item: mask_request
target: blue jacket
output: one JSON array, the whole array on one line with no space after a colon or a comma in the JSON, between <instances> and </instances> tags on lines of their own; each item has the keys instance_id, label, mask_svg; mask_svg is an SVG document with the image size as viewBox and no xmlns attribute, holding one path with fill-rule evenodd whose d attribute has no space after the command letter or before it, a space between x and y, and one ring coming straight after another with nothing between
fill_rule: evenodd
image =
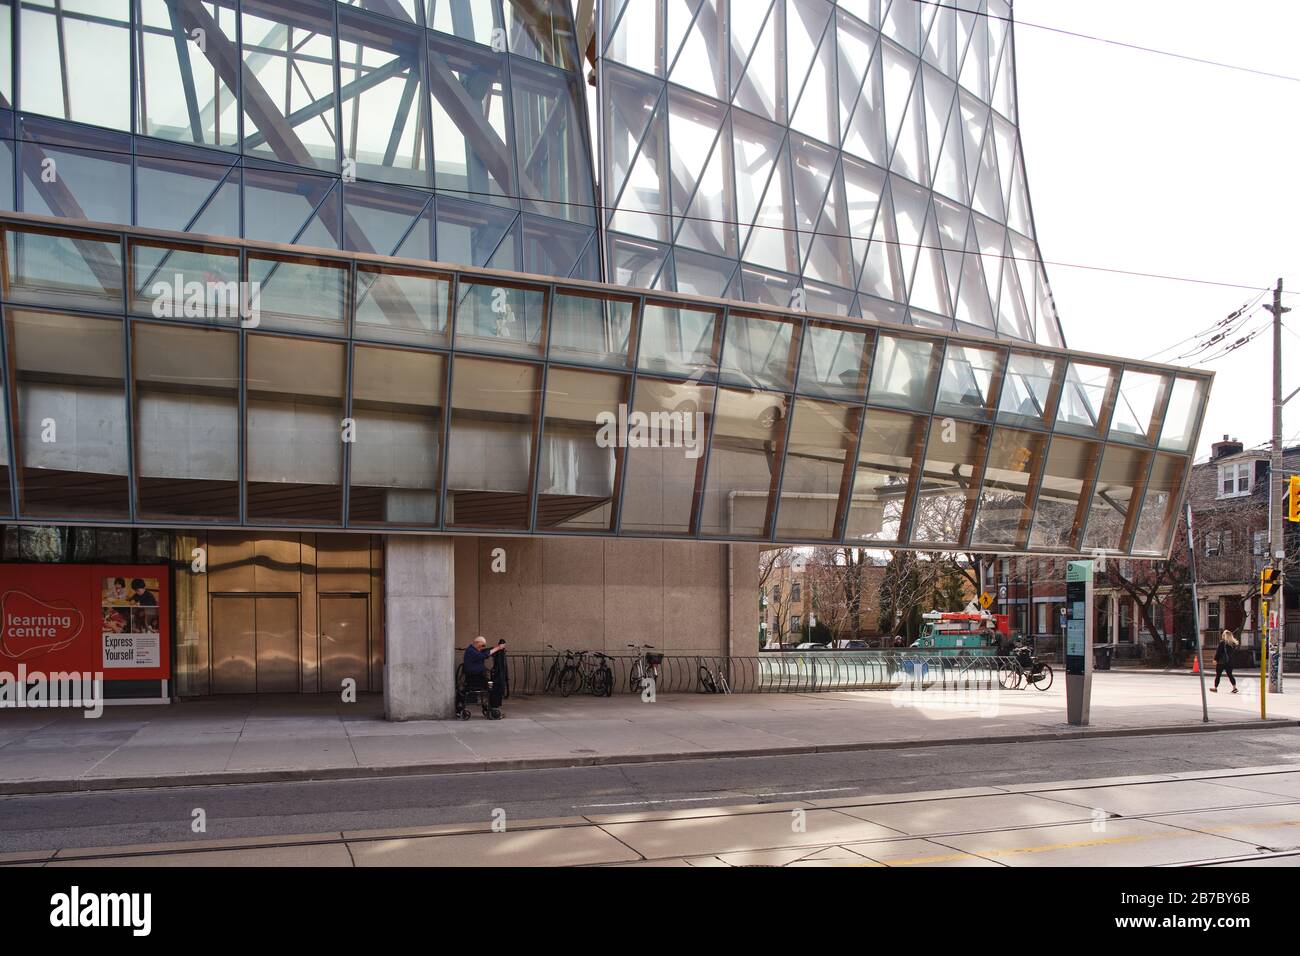
<instances>
[{"instance_id":1,"label":"blue jacket","mask_svg":"<svg viewBox=\"0 0 1300 956\"><path fill-rule=\"evenodd\" d=\"M473 644L465 649L464 658L464 670L466 674L482 674L486 672L485 663L491 655L491 649L486 647L480 651Z\"/></svg>"}]
</instances>

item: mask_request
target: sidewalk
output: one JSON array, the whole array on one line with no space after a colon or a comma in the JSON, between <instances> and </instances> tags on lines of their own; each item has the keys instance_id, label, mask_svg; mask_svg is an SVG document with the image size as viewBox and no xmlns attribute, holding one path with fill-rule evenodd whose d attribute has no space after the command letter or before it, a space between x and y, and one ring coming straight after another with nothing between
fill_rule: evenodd
<instances>
[{"instance_id":1,"label":"sidewalk","mask_svg":"<svg viewBox=\"0 0 1300 956\"><path fill-rule=\"evenodd\" d=\"M875 691L849 693L744 695L664 695L651 705L630 694L607 699L536 697L507 700L504 720L384 722L378 696L350 705L319 697L214 698L162 707L109 707L100 719L86 719L78 712L0 710L0 793L42 792L534 768L662 760L754 756L1059 737L1203 731L1198 684L1172 675L1099 674L1095 677L1090 728L1072 728L1065 723L1065 683L1062 675L1048 692L989 690L952 695L933 690L918 694ZM1243 679L1241 695L1210 695L1211 729L1258 726L1258 684ZM1269 698L1269 726L1293 726L1300 722L1300 693Z\"/></svg>"}]
</instances>

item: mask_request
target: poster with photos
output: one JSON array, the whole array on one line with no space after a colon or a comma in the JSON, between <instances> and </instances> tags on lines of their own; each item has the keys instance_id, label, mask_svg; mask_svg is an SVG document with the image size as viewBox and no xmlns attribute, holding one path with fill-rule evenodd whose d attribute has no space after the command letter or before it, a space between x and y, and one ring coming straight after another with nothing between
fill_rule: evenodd
<instances>
[{"instance_id":1,"label":"poster with photos","mask_svg":"<svg viewBox=\"0 0 1300 956\"><path fill-rule=\"evenodd\" d=\"M101 629L104 669L160 667L162 641L160 624L159 579L151 577L108 576L101 581Z\"/></svg>"}]
</instances>

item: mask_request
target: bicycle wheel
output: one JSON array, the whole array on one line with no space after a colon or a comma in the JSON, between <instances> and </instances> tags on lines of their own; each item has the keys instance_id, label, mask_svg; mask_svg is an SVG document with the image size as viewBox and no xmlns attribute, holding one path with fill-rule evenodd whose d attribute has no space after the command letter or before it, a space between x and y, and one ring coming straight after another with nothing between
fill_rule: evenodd
<instances>
[{"instance_id":1,"label":"bicycle wheel","mask_svg":"<svg viewBox=\"0 0 1300 956\"><path fill-rule=\"evenodd\" d=\"M607 697L612 695L613 676L611 670L606 667L603 667L592 675L591 692L594 696Z\"/></svg>"},{"instance_id":2,"label":"bicycle wheel","mask_svg":"<svg viewBox=\"0 0 1300 956\"><path fill-rule=\"evenodd\" d=\"M1047 691L1052 685L1054 675L1052 667L1047 664L1043 664L1041 674L1034 682L1034 686L1041 691Z\"/></svg>"},{"instance_id":3,"label":"bicycle wheel","mask_svg":"<svg viewBox=\"0 0 1300 956\"><path fill-rule=\"evenodd\" d=\"M1014 690L1019 686L1020 680L1020 671L1014 664L1004 664L999 667L998 678L1001 687L1008 690Z\"/></svg>"},{"instance_id":4,"label":"bicycle wheel","mask_svg":"<svg viewBox=\"0 0 1300 956\"><path fill-rule=\"evenodd\" d=\"M552 663L552 664L546 676L543 687L543 693L550 693L555 690L560 672L560 665L558 659Z\"/></svg>"},{"instance_id":5,"label":"bicycle wheel","mask_svg":"<svg viewBox=\"0 0 1300 956\"><path fill-rule=\"evenodd\" d=\"M629 677L629 692L638 694L641 690L641 686L644 675L639 660L630 668Z\"/></svg>"},{"instance_id":6,"label":"bicycle wheel","mask_svg":"<svg viewBox=\"0 0 1300 956\"><path fill-rule=\"evenodd\" d=\"M582 678L580 673L576 667L570 666L564 668L558 679L558 689L561 696L567 698L577 691L582 686Z\"/></svg>"},{"instance_id":7,"label":"bicycle wheel","mask_svg":"<svg viewBox=\"0 0 1300 956\"><path fill-rule=\"evenodd\" d=\"M697 678L701 691L712 694L716 694L718 690L711 673L705 665L700 665L697 672Z\"/></svg>"}]
</instances>

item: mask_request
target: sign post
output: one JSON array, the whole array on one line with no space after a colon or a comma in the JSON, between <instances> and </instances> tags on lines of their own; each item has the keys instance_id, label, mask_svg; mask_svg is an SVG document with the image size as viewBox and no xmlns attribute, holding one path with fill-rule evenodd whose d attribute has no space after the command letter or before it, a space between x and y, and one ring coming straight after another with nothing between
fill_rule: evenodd
<instances>
[{"instance_id":1,"label":"sign post","mask_svg":"<svg viewBox=\"0 0 1300 956\"><path fill-rule=\"evenodd\" d=\"M1068 724L1076 726L1086 726L1089 722L1090 701L1093 666L1092 654L1093 636L1093 561L1069 561L1066 572L1065 641L1066 684Z\"/></svg>"}]
</instances>

